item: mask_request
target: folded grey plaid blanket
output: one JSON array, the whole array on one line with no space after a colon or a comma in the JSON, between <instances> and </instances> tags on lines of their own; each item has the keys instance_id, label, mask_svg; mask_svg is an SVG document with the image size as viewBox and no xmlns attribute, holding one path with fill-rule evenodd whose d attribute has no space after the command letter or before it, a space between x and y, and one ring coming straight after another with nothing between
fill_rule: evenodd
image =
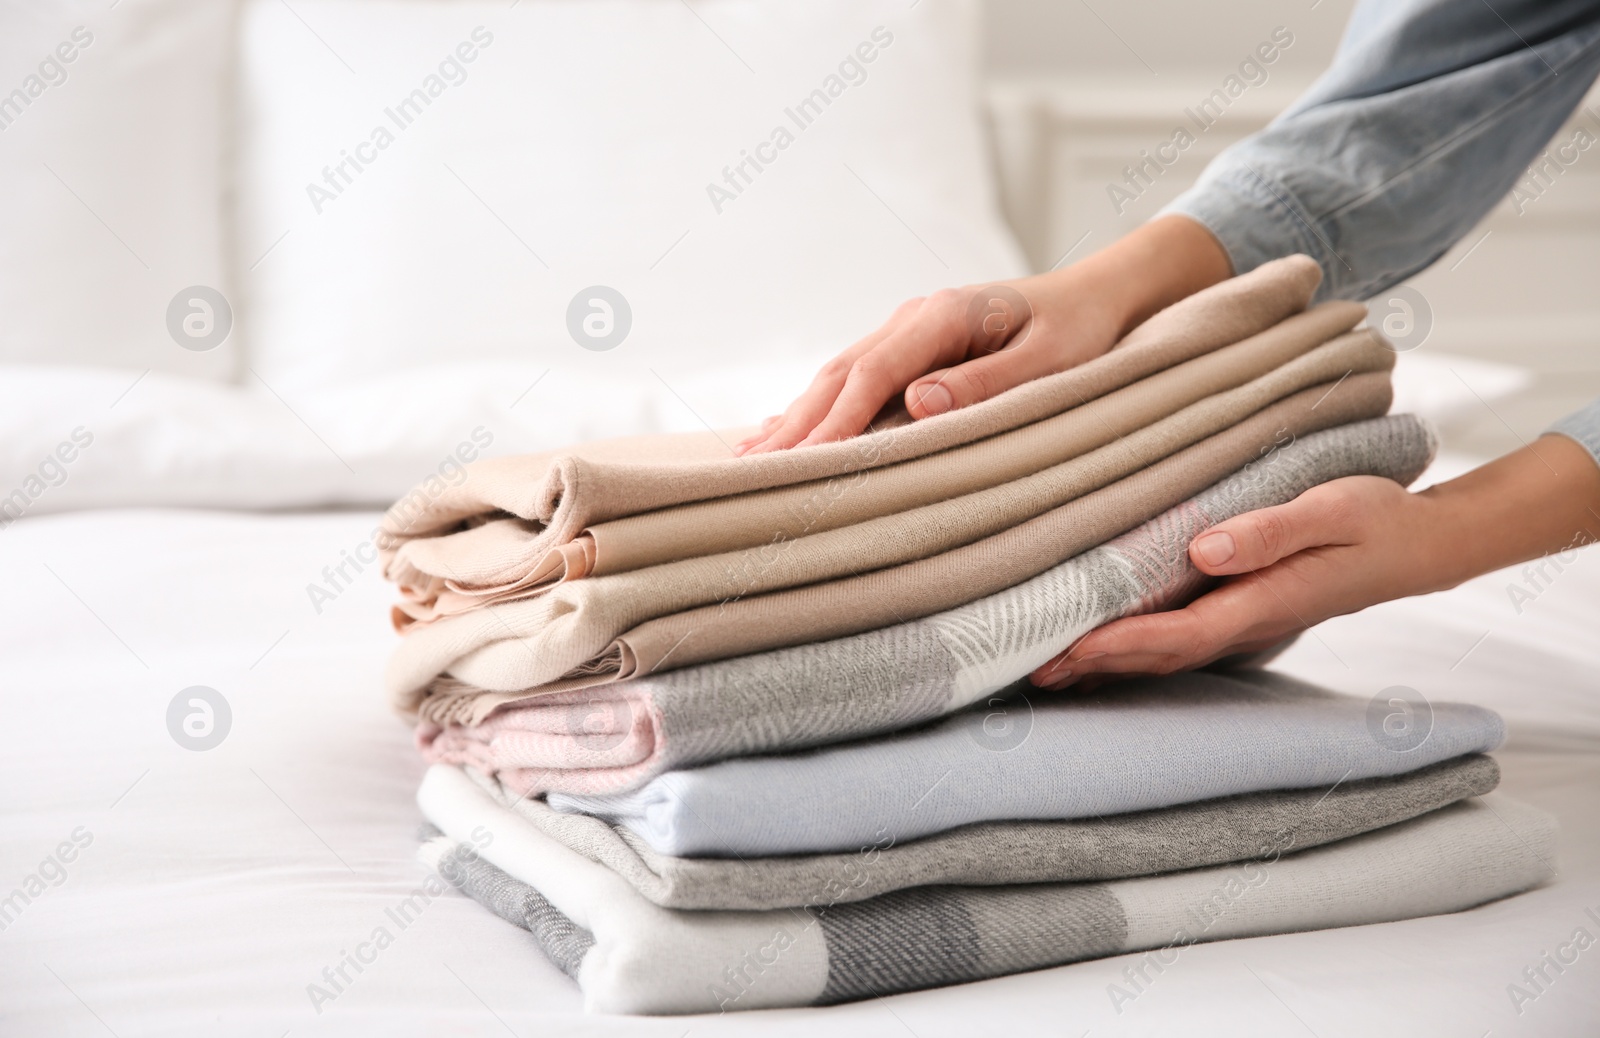
<instances>
[{"instance_id":1,"label":"folded grey plaid blanket","mask_svg":"<svg viewBox=\"0 0 1600 1038\"><path fill-rule=\"evenodd\" d=\"M1386 703L1340 694L1270 671L1197 672L1125 681L1094 693L1035 694L1031 702L999 700L914 730L791 754L743 757L661 775L637 791L597 796L548 795L551 808L589 814L626 826L660 853L687 856L757 856L854 850L884 838L908 840L979 821L1083 818L1159 808L1243 793L1332 786L1335 782L1398 774L1459 755L1489 751L1504 741L1504 723L1493 711L1467 704L1440 702L1398 713ZM1373 727L1375 707L1411 729L1412 740L1391 738Z\"/></svg>"},{"instance_id":2,"label":"folded grey plaid blanket","mask_svg":"<svg viewBox=\"0 0 1600 1038\"><path fill-rule=\"evenodd\" d=\"M451 882L510 922L528 929L549 957L579 982L589 1012L684 1013L833 1003L979 979L1144 949L1168 966L1195 942L1374 923L1461 910L1529 888L1549 877L1556 828L1549 815L1490 794L1373 832L1296 853L1275 844L1243 863L1123 880L982 887L924 886L824 908L728 912L685 911L653 905L617 874L544 835L494 800L456 767L434 766L418 794L423 813L447 835L425 842L421 856Z\"/></svg>"},{"instance_id":3,"label":"folded grey plaid blanket","mask_svg":"<svg viewBox=\"0 0 1600 1038\"><path fill-rule=\"evenodd\" d=\"M958 710L1021 679L1077 637L1117 617L1174 605L1205 586L1206 578L1188 562L1187 543L1205 528L1239 513L1288 501L1314 485L1353 474L1381 475L1405 484L1416 478L1432 458L1435 438L1422 420L1405 414L1355 423L1311 435L1275 450L1188 501L1123 535L1003 592L922 619L840 639L737 658L599 687L552 694L503 709L480 725L419 728L419 746L431 761L482 767L521 793L600 794L636 788L666 771L725 758L818 745L900 728Z\"/></svg>"},{"instance_id":4,"label":"folded grey plaid blanket","mask_svg":"<svg viewBox=\"0 0 1600 1038\"><path fill-rule=\"evenodd\" d=\"M594 817L556 812L542 801L521 798L472 768L466 770L490 795L551 838L616 872L646 899L664 907L698 909L765 909L821 906L862 900L909 887L956 884L982 886L1112 879L1214 865L1247 859L1280 842L1301 850L1391 825L1495 789L1500 769L1490 757L1474 753L1394 776L1340 782L1331 787L1249 793L1155 810L1072 820L1004 821L971 824L920 839L898 842L886 832L873 842L845 853L747 858L686 858L661 854L631 831Z\"/></svg>"}]
</instances>

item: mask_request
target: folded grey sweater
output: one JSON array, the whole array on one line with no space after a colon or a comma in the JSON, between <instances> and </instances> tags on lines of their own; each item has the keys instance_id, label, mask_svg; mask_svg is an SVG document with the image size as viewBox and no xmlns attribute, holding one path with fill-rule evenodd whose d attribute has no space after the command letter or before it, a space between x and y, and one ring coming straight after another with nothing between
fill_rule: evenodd
<instances>
[{"instance_id":1,"label":"folded grey sweater","mask_svg":"<svg viewBox=\"0 0 1600 1038\"><path fill-rule=\"evenodd\" d=\"M886 832L872 844L847 853L749 858L687 858L661 854L632 832L590 816L557 812L540 800L521 798L472 768L465 771L493 797L549 837L616 872L649 901L667 907L697 909L766 909L821 906L862 900L909 887L956 884L981 886L1122 878L1245 860L1273 845L1305 849L1391 825L1495 789L1500 771L1491 757L1473 754L1393 776L1341 782L1332 787L1249 793L1156 810L1082 819L975 823L907 842L897 842Z\"/></svg>"},{"instance_id":2,"label":"folded grey sweater","mask_svg":"<svg viewBox=\"0 0 1600 1038\"><path fill-rule=\"evenodd\" d=\"M1548 877L1556 827L1548 815L1492 794L1359 836L1292 854L1275 844L1242 863L1123 880L982 887L924 886L824 909L716 912L671 910L648 902L621 876L545 836L489 797L456 767L434 766L418 794L423 813L446 834L423 845L422 857L466 893L531 934L553 961L578 980L589 1012L683 1013L831 1003L972 980L1145 949L1167 966L1178 960L1187 946L1203 941L1374 923L1458 911L1532 887Z\"/></svg>"},{"instance_id":3,"label":"folded grey sweater","mask_svg":"<svg viewBox=\"0 0 1600 1038\"><path fill-rule=\"evenodd\" d=\"M836 640L762 653L595 688L551 694L505 709L477 726L423 726L418 741L432 762L470 764L494 772L518 793L562 792L596 794L636 788L662 772L729 757L818 745L904 727L963 708L1022 678L1080 635L1117 617L1176 604L1206 584L1187 557L1188 542L1205 528L1238 513L1284 502L1317 484L1352 474L1380 475L1408 484L1431 460L1435 440L1426 424L1404 414L1356 423L1314 434L1275 450L1191 499L1123 535L1009 589L925 618Z\"/></svg>"},{"instance_id":4,"label":"folded grey sweater","mask_svg":"<svg viewBox=\"0 0 1600 1038\"><path fill-rule=\"evenodd\" d=\"M908 840L982 820L1083 818L1138 811L1263 790L1328 787L1340 781L1398 774L1456 756L1490 750L1504 739L1503 721L1490 710L1465 704L1432 703L1421 743L1397 742L1374 729L1368 700L1331 692L1269 671L1223 673L1191 672L1106 686L1095 694L1049 692L964 712L920 729L792 754L745 757L661 775L634 792L595 796L549 795L557 810L588 813L625 826L660 853L684 856L753 856L853 850L884 839Z\"/></svg>"}]
</instances>

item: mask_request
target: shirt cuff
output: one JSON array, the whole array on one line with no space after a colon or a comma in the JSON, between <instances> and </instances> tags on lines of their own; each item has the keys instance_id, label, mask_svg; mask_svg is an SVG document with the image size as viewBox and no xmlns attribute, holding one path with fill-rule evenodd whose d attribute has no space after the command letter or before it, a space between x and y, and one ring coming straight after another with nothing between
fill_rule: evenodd
<instances>
[{"instance_id":1,"label":"shirt cuff","mask_svg":"<svg viewBox=\"0 0 1600 1038\"><path fill-rule=\"evenodd\" d=\"M1242 275L1269 261L1300 252L1316 259L1324 273L1315 301L1339 297L1338 286L1347 279L1339 276L1345 271L1332 246L1306 217L1304 209L1286 188L1265 178L1247 163L1227 165L1225 156L1203 175L1200 181L1162 209L1158 215L1179 214L1199 222L1215 236L1229 256L1235 275Z\"/></svg>"},{"instance_id":2,"label":"shirt cuff","mask_svg":"<svg viewBox=\"0 0 1600 1038\"><path fill-rule=\"evenodd\" d=\"M1567 436L1585 448L1600 466L1600 401L1596 401L1561 419L1549 427L1545 432Z\"/></svg>"}]
</instances>

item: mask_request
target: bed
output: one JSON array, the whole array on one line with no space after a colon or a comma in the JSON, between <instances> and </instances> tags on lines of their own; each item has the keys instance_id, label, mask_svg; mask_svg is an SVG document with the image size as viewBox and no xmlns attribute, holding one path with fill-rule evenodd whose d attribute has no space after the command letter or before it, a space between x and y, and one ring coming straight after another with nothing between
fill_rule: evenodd
<instances>
[{"instance_id":1,"label":"bed","mask_svg":"<svg viewBox=\"0 0 1600 1038\"><path fill-rule=\"evenodd\" d=\"M1510 724L1503 790L1560 816L1563 847L1545 887L1457 916L1193 947L1118 1013L1107 993L1132 956L828 1009L688 1019L584 1018L575 986L521 933L454 892L435 898L403 929L394 911L426 878L414 855L420 816L412 798L423 768L377 683L393 638L383 619L390 590L370 568L318 612L305 589L370 533L376 514L352 511L273 515L126 508L25 519L0 537L0 558L9 577L0 668L5 712L19 736L0 763L5 835L0 876L13 885L78 833L72 860L0 932L0 1031L9 1034L308 1034L801 1033L955 1035L1019 1029L1064 1034L1583 1035L1600 1019L1600 989L1588 951L1536 994L1524 974L1581 928L1600 933L1600 844L1594 806L1600 793L1600 699L1592 676L1600 662L1600 561L1584 553L1517 615L1505 587L1520 575L1497 573L1428 599L1395 603L1321 625L1276 665L1358 695L1396 684L1500 709ZM232 714L224 739L212 749L186 750L169 731L168 704L194 685L216 689ZM380 926L394 939L330 1000L311 992ZM1513 1003L1510 984L1535 996Z\"/></svg>"},{"instance_id":2,"label":"bed","mask_svg":"<svg viewBox=\"0 0 1600 1038\"><path fill-rule=\"evenodd\" d=\"M970 3L861 0L780 5L778 18L756 2L297 0L296 4L125 0L114 8L57 0L1 15L0 66L20 76L87 21L95 34L67 89L51 90L8 131L0 171L10 202L0 214L0 494L31 488L0 520L0 708L16 736L0 759L0 1036L717 1034L958 1035L1588 1035L1600 1019L1600 951L1586 947L1560 974L1543 961L1600 929L1600 640L1600 556L1591 550L1543 576L1509 572L1322 625L1275 665L1365 698L1395 685L1500 709L1509 723L1503 790L1560 816L1562 849L1543 888L1462 914L1394 924L1196 946L1118 1007L1128 956L833 1008L670 1019L586 1017L576 987L520 932L453 891L429 897L418 850L420 760L381 687L391 591L368 560L379 509L485 428L498 452L543 449L590 437L731 425L761 418L791 397L817 363L907 295L1027 269L999 216L976 115ZM446 54L477 55L439 105L331 201L305 185ZM877 60L785 157L729 202L704 184L849 54ZM1517 370L1411 353L1400 359L1397 406L1438 418L1519 385ZM634 303L633 338L609 352L578 349L560 316L577 289L619 285ZM197 283L225 288L239 332L213 347L177 349L161 312ZM511 144L554 134L580 143L558 164ZM1472 462L1446 456L1431 479Z\"/></svg>"}]
</instances>

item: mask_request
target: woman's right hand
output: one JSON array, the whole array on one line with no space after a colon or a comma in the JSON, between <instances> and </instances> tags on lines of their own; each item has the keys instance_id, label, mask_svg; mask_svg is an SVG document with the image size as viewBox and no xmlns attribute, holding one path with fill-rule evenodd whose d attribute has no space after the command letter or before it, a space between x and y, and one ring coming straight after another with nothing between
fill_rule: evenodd
<instances>
[{"instance_id":1,"label":"woman's right hand","mask_svg":"<svg viewBox=\"0 0 1600 1038\"><path fill-rule=\"evenodd\" d=\"M902 304L883 325L829 362L784 414L767 419L758 433L735 445L741 455L835 441L860 434L889 401L902 394L911 417L919 419L976 403L1035 378L1065 370L1104 353L1128 331L1156 311L1232 274L1228 257L1210 232L1187 217L1169 216L1150 222L1106 249L1065 269L1018 280L944 290Z\"/></svg>"}]
</instances>

